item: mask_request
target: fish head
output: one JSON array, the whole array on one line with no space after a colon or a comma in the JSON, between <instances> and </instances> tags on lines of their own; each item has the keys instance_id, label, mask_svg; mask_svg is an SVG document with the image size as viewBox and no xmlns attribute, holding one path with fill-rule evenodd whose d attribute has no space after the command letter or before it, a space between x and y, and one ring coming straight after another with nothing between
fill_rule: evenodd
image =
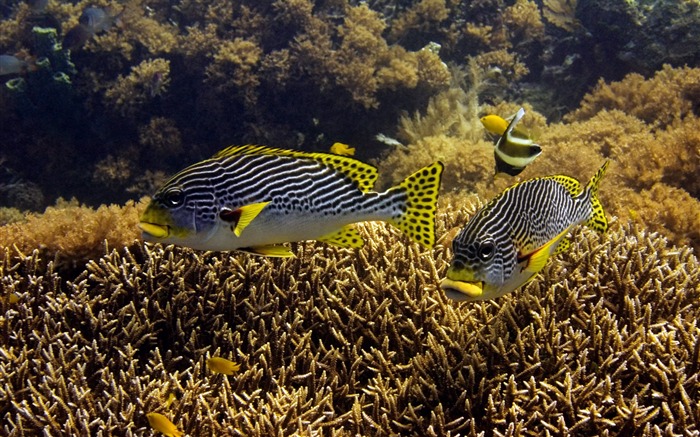
<instances>
[{"instance_id":1,"label":"fish head","mask_svg":"<svg viewBox=\"0 0 700 437\"><path fill-rule=\"evenodd\" d=\"M159 242L165 244L174 244L197 248L198 244L208 240L215 229L214 214L206 214L206 211L214 211L213 199L208 199L204 196L196 196L184 185L169 183L156 193L141 217L139 224L144 240L152 242Z\"/></svg>"},{"instance_id":2,"label":"fish head","mask_svg":"<svg viewBox=\"0 0 700 437\"><path fill-rule=\"evenodd\" d=\"M517 267L517 255L512 241L496 233L486 232L478 226L469 226L475 222L471 221L453 240L453 249L454 255L445 277L441 282L440 286L449 298L460 301L477 301L497 298L515 289L511 286L511 279L512 273Z\"/></svg>"}]
</instances>

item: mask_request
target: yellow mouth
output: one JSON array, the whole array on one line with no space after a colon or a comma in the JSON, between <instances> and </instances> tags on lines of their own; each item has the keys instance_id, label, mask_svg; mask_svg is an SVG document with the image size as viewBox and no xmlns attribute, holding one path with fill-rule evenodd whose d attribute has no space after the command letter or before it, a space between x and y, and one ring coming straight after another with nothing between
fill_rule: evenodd
<instances>
[{"instance_id":1,"label":"yellow mouth","mask_svg":"<svg viewBox=\"0 0 700 437\"><path fill-rule=\"evenodd\" d=\"M480 281L478 282L455 281L445 277L441 282L440 286L450 298L457 299L460 297L453 292L455 292L465 296L468 298L477 298L481 297L483 293L484 283Z\"/></svg>"},{"instance_id":2,"label":"yellow mouth","mask_svg":"<svg viewBox=\"0 0 700 437\"><path fill-rule=\"evenodd\" d=\"M169 227L165 225L161 225L145 222L139 222L139 228L150 236L156 238L164 238L168 236L170 232Z\"/></svg>"}]
</instances>

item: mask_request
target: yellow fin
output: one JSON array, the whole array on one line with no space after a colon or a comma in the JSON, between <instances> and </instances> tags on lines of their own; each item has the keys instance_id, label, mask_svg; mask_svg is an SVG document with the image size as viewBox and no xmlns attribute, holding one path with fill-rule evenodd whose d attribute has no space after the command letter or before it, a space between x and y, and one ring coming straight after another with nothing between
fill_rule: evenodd
<instances>
[{"instance_id":1,"label":"yellow fin","mask_svg":"<svg viewBox=\"0 0 700 437\"><path fill-rule=\"evenodd\" d=\"M569 232L574 225L571 225L544 245L524 257L528 259L528 263L526 267L526 270L533 273L537 273L543 269L547 261L554 251L553 246L564 239L565 235ZM569 246L568 239L565 244L566 248Z\"/></svg>"},{"instance_id":2,"label":"yellow fin","mask_svg":"<svg viewBox=\"0 0 700 437\"><path fill-rule=\"evenodd\" d=\"M548 179L557 182L563 186L571 196L578 196L581 192L581 186L580 182L576 179L572 177L563 175L556 175L552 176L543 177L542 179Z\"/></svg>"},{"instance_id":3,"label":"yellow fin","mask_svg":"<svg viewBox=\"0 0 700 437\"><path fill-rule=\"evenodd\" d=\"M586 225L595 230L602 233L606 231L608 227L608 222L601 204L597 196L598 190L598 185L609 165L610 161L605 161L605 162L593 177L586 187L587 192L589 193L592 209L591 217L586 221Z\"/></svg>"},{"instance_id":4,"label":"yellow fin","mask_svg":"<svg viewBox=\"0 0 700 437\"><path fill-rule=\"evenodd\" d=\"M445 165L438 161L421 169L404 180L399 186L392 188L388 191L405 190L407 196L406 211L399 218L389 221L413 240L428 248L432 248L435 242L435 217L441 177Z\"/></svg>"},{"instance_id":5,"label":"yellow fin","mask_svg":"<svg viewBox=\"0 0 700 437\"><path fill-rule=\"evenodd\" d=\"M244 206L238 209L240 216L233 231L236 236L239 237L244 229L251 223L270 202L258 202L260 203L255 203Z\"/></svg>"},{"instance_id":6,"label":"yellow fin","mask_svg":"<svg viewBox=\"0 0 700 437\"><path fill-rule=\"evenodd\" d=\"M364 245L364 241L356 229L348 225L333 233L317 239L319 241L345 248L360 248Z\"/></svg>"},{"instance_id":7,"label":"yellow fin","mask_svg":"<svg viewBox=\"0 0 700 437\"><path fill-rule=\"evenodd\" d=\"M183 435L183 432L179 431L175 424L174 424L165 416L159 413L155 413L151 412L146 414L149 423L152 428L168 437L179 437Z\"/></svg>"},{"instance_id":8,"label":"yellow fin","mask_svg":"<svg viewBox=\"0 0 700 437\"><path fill-rule=\"evenodd\" d=\"M553 254L554 255L556 255L564 252L569 250L571 245L571 243L569 239L565 237L563 238L562 238L559 244L555 250Z\"/></svg>"},{"instance_id":9,"label":"yellow fin","mask_svg":"<svg viewBox=\"0 0 700 437\"><path fill-rule=\"evenodd\" d=\"M262 246L243 248L238 249L238 250L258 255L261 255L271 257L295 257L288 247L281 245L265 245L267 246Z\"/></svg>"},{"instance_id":10,"label":"yellow fin","mask_svg":"<svg viewBox=\"0 0 700 437\"><path fill-rule=\"evenodd\" d=\"M245 145L243 146L231 146L220 151L211 158L214 159L234 156L249 155L268 155L285 156L303 159L310 159L315 160L351 178L362 192L368 192L373 190L378 174L377 168L351 157L319 152L307 152L254 145Z\"/></svg>"}]
</instances>

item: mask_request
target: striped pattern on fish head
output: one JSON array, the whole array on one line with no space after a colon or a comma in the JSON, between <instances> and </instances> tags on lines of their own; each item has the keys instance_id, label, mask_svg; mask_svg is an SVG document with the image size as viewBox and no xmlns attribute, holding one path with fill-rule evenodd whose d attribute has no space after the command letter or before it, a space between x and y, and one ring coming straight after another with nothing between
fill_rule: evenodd
<instances>
[{"instance_id":1,"label":"striped pattern on fish head","mask_svg":"<svg viewBox=\"0 0 700 437\"><path fill-rule=\"evenodd\" d=\"M516 248L510 236L508 223L499 221L492 210L486 208L479 211L475 217L470 220L454 239L452 243L454 256L446 276L441 285L447 296L454 300L465 301L471 301L491 299L501 296L509 291L511 281L517 268L518 256Z\"/></svg>"},{"instance_id":2,"label":"striped pattern on fish head","mask_svg":"<svg viewBox=\"0 0 700 437\"><path fill-rule=\"evenodd\" d=\"M210 183L202 179L196 184L192 184L192 174L197 174L201 165L210 162L205 161L187 168L173 177L160 189L155 194L140 219L139 225L143 232L143 237L146 241L159 242L165 244L176 244L195 248L200 242L208 240L216 229L218 221L215 195Z\"/></svg>"}]
</instances>

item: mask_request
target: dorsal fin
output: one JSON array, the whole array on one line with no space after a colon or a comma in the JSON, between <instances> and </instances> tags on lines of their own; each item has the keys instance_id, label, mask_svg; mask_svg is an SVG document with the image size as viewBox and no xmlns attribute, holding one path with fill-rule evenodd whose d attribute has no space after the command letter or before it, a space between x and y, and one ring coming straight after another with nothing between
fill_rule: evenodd
<instances>
[{"instance_id":1,"label":"dorsal fin","mask_svg":"<svg viewBox=\"0 0 700 437\"><path fill-rule=\"evenodd\" d=\"M564 186L568 193L569 193L573 196L578 196L581 192L581 183L576 179L572 177L563 175L555 175L551 176L542 177L541 179L547 179L552 180L559 183Z\"/></svg>"},{"instance_id":2,"label":"dorsal fin","mask_svg":"<svg viewBox=\"0 0 700 437\"><path fill-rule=\"evenodd\" d=\"M310 159L315 160L347 176L357 183L359 189L363 192L368 192L373 190L378 174L377 169L373 166L362 162L352 157L319 152L307 152L256 145L245 145L241 146L230 146L216 153L211 159L247 155L268 155L285 156L303 159Z\"/></svg>"}]
</instances>

